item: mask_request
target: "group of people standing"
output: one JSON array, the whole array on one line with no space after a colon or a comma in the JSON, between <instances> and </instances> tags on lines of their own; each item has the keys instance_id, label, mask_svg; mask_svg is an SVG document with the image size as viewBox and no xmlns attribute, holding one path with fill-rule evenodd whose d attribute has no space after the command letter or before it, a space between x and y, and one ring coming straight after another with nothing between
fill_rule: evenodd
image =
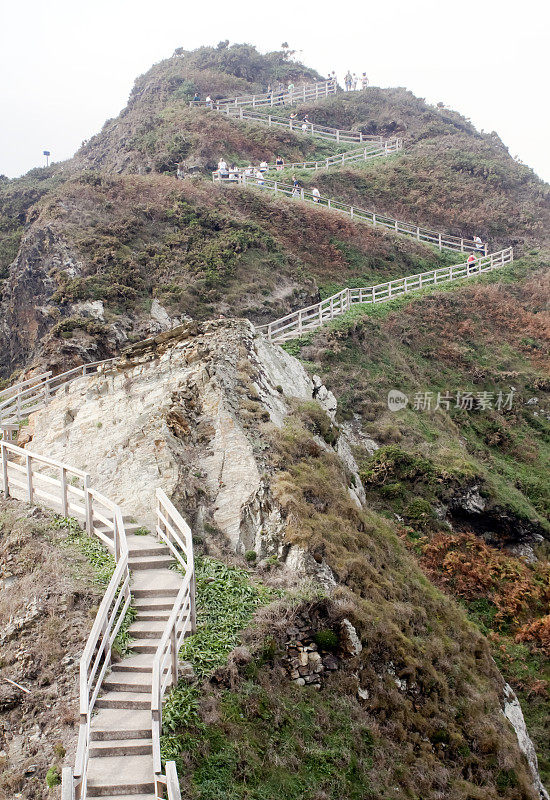
<instances>
[{"instance_id":1,"label":"group of people standing","mask_svg":"<svg viewBox=\"0 0 550 800\"><path fill-rule=\"evenodd\" d=\"M361 77L359 78L356 73L352 73L348 70L344 78L345 91L350 91L359 89L363 90L367 88L369 84L369 81L367 77L365 72L363 72Z\"/></svg>"}]
</instances>

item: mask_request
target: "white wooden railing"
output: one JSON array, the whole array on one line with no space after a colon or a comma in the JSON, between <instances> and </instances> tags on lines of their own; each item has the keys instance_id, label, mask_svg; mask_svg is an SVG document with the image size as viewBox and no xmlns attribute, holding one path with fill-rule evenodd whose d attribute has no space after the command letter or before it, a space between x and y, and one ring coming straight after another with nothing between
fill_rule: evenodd
<instances>
[{"instance_id":1,"label":"white wooden railing","mask_svg":"<svg viewBox=\"0 0 550 800\"><path fill-rule=\"evenodd\" d=\"M156 536L167 546L178 563L184 576L183 582L175 601L153 661L151 706L152 724L153 764L155 779L155 796L157 800L163 800L164 786L168 789L168 800L180 800L179 787L175 765L170 771L166 763L166 774L162 774L160 739L162 728L162 700L168 687L177 685L179 673L178 654L184 638L195 630L196 624L195 591L196 591L192 535L190 528L162 490L158 488L156 492L157 510Z\"/></svg>"},{"instance_id":2,"label":"white wooden railing","mask_svg":"<svg viewBox=\"0 0 550 800\"><path fill-rule=\"evenodd\" d=\"M338 143L359 143L373 141L381 141L383 137L379 135L373 135L365 134L360 131L338 129L311 122L306 122L307 128L303 129L303 120L285 118L265 112L227 106L214 107L215 110L225 114L230 118L252 122L257 122L268 127L281 128Z\"/></svg>"},{"instance_id":3,"label":"white wooden railing","mask_svg":"<svg viewBox=\"0 0 550 800\"><path fill-rule=\"evenodd\" d=\"M116 566L97 613L79 664L80 725L74 769L68 766L62 770L62 800L85 800L87 796L87 768L89 759L91 718L102 683L111 662L111 650L131 602L128 548L122 509L107 497L91 488L89 474L71 466L19 447L11 441L19 420L44 407L58 388L114 360L88 364L54 377L48 372L33 377L0 392L0 487L6 497L44 505L66 517L75 517L83 523L88 534L97 536L114 554ZM167 686L178 681L177 651L185 635L194 630L196 622L195 601L195 578L191 530L162 491L157 489L157 535L168 547L183 568L184 578L156 658L160 658L156 684L157 692L152 693L152 718L156 719L154 697L161 703ZM156 717L159 725L152 725L156 769L154 777L158 797L163 798L161 787L165 786L170 800L181 800L175 762L166 762L164 776L160 767L161 704Z\"/></svg>"},{"instance_id":4,"label":"white wooden railing","mask_svg":"<svg viewBox=\"0 0 550 800\"><path fill-rule=\"evenodd\" d=\"M348 162L365 161L375 158L388 156L402 149L402 140L398 138L372 144L319 160L287 163L281 166L276 164L268 164L268 171L275 171L283 169L299 169L313 171L330 168L332 166L340 166ZM213 182L238 182L238 175L246 175L246 168L231 169L226 173L221 173L217 170L212 173Z\"/></svg>"},{"instance_id":5,"label":"white wooden railing","mask_svg":"<svg viewBox=\"0 0 550 800\"><path fill-rule=\"evenodd\" d=\"M91 717L102 682L111 660L111 648L131 602L127 544L122 512L119 506L90 487L90 476L81 470L19 447L3 438L0 442L2 473L1 485L4 496L44 505L66 516L74 516L85 524L88 534L98 536L115 555L116 566L97 613L79 664L80 713L79 734L74 771L69 770L71 787L64 787L65 796L86 799L86 777L89 749ZM69 774L65 771L66 781Z\"/></svg>"},{"instance_id":6,"label":"white wooden railing","mask_svg":"<svg viewBox=\"0 0 550 800\"><path fill-rule=\"evenodd\" d=\"M265 93L244 95L232 98L220 99L209 101L190 101L190 106L197 106L208 107L217 109L229 106L237 107L244 106L273 106L291 104L320 99L336 92L336 81L328 80L323 82L308 83L297 85L291 92L286 88Z\"/></svg>"},{"instance_id":7,"label":"white wooden railing","mask_svg":"<svg viewBox=\"0 0 550 800\"><path fill-rule=\"evenodd\" d=\"M513 261L513 248L509 248L478 258L475 262L438 268L430 271L363 288L347 288L320 302L294 312L265 325L256 327L257 331L265 334L270 341L283 342L300 336L347 312L355 304L371 304L388 301L402 295L430 286L435 286L452 281L470 277L499 268Z\"/></svg>"},{"instance_id":8,"label":"white wooden railing","mask_svg":"<svg viewBox=\"0 0 550 800\"><path fill-rule=\"evenodd\" d=\"M110 363L114 359L108 359L82 365L60 374L53 376L51 371L46 372L10 387L0 392L0 423L10 424L18 422L45 406L53 395L62 387L81 377L91 374L97 371L99 367Z\"/></svg>"},{"instance_id":9,"label":"white wooden railing","mask_svg":"<svg viewBox=\"0 0 550 800\"><path fill-rule=\"evenodd\" d=\"M441 250L445 249L455 251L464 252L478 249L475 240L450 235L425 228L409 223L402 222L382 214L365 210L340 201L325 197L317 197L309 190L282 183L266 177L258 178L239 174L235 183L272 191L283 196L288 196L307 201L334 211L342 212L355 221L382 227L413 238L419 241L426 242L437 247ZM483 254L487 255L487 244L483 248Z\"/></svg>"}]
</instances>

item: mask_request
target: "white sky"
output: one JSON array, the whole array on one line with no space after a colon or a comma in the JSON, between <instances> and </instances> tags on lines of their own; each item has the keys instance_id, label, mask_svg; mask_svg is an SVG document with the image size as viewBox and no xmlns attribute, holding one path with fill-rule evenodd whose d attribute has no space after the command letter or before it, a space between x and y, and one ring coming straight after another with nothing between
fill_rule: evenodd
<instances>
[{"instance_id":1,"label":"white sky","mask_svg":"<svg viewBox=\"0 0 550 800\"><path fill-rule=\"evenodd\" d=\"M272 4L248 0L212 0L200 2L181 0L31 0L25 3L3 0L0 12L0 173L14 177L44 163L42 151L49 148L55 161L70 157L83 140L97 132L107 118L116 116L124 106L135 78L156 62L170 56L176 47L191 48L224 40L253 43L263 52L279 48L284 40L300 53L301 60L325 74L335 69L341 82L346 71L367 72L372 86L404 86L431 102L442 101L464 114L480 129L497 131L508 148L550 182L550 123L548 51L550 46L550 3L546 0L456 0L452 3L447 0L349 0L345 3L278 0Z\"/></svg>"}]
</instances>

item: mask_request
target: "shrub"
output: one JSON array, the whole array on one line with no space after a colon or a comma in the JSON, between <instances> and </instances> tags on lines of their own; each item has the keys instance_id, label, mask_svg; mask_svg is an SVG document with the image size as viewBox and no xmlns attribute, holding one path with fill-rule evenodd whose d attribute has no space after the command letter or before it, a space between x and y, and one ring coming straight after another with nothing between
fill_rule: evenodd
<instances>
[{"instance_id":1,"label":"shrub","mask_svg":"<svg viewBox=\"0 0 550 800\"><path fill-rule=\"evenodd\" d=\"M320 630L314 634L313 639L316 645L323 650L335 650L338 646L339 642L339 638L335 632L329 629L325 630Z\"/></svg>"},{"instance_id":2,"label":"shrub","mask_svg":"<svg viewBox=\"0 0 550 800\"><path fill-rule=\"evenodd\" d=\"M61 784L61 772L59 766L53 764L48 770L46 776L46 783L48 788L52 789Z\"/></svg>"},{"instance_id":3,"label":"shrub","mask_svg":"<svg viewBox=\"0 0 550 800\"><path fill-rule=\"evenodd\" d=\"M245 554L245 560L248 562L254 562L256 561L257 555L256 551L252 550L248 550Z\"/></svg>"}]
</instances>

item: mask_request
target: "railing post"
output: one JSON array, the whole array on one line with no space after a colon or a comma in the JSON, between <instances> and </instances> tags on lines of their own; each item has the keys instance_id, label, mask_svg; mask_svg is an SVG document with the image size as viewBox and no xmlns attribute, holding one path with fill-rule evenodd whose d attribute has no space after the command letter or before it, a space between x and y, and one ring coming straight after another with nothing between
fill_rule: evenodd
<instances>
[{"instance_id":1,"label":"railing post","mask_svg":"<svg viewBox=\"0 0 550 800\"><path fill-rule=\"evenodd\" d=\"M61 473L60 477L61 487L61 497L62 517L68 517L68 501L67 478L66 467L61 467Z\"/></svg>"},{"instance_id":2,"label":"railing post","mask_svg":"<svg viewBox=\"0 0 550 800\"><path fill-rule=\"evenodd\" d=\"M178 655L177 646L175 624L170 631L170 643L171 667L172 673L171 680L172 686L176 686L178 682Z\"/></svg>"},{"instance_id":3,"label":"railing post","mask_svg":"<svg viewBox=\"0 0 550 800\"><path fill-rule=\"evenodd\" d=\"M8 498L10 495L9 491L8 472L8 451L3 442L0 441L0 445L2 457L2 466L3 484L4 498Z\"/></svg>"},{"instance_id":4,"label":"railing post","mask_svg":"<svg viewBox=\"0 0 550 800\"><path fill-rule=\"evenodd\" d=\"M278 189L278 185L276 180L274 183L274 192L277 193Z\"/></svg>"},{"instance_id":5,"label":"railing post","mask_svg":"<svg viewBox=\"0 0 550 800\"><path fill-rule=\"evenodd\" d=\"M419 242L420 240L420 230L418 226L417 229L417 235L416 237Z\"/></svg>"},{"instance_id":6,"label":"railing post","mask_svg":"<svg viewBox=\"0 0 550 800\"><path fill-rule=\"evenodd\" d=\"M346 299L347 309L349 310L351 307L351 291L348 287L346 290Z\"/></svg>"},{"instance_id":7,"label":"railing post","mask_svg":"<svg viewBox=\"0 0 550 800\"><path fill-rule=\"evenodd\" d=\"M331 201L329 197L328 202L328 207L330 210L331 206Z\"/></svg>"},{"instance_id":8,"label":"railing post","mask_svg":"<svg viewBox=\"0 0 550 800\"><path fill-rule=\"evenodd\" d=\"M44 384L44 401L46 405L50 402L49 401L51 394L50 382L48 378Z\"/></svg>"},{"instance_id":9,"label":"railing post","mask_svg":"<svg viewBox=\"0 0 550 800\"><path fill-rule=\"evenodd\" d=\"M298 331L301 335L302 331L302 311L300 310L298 314Z\"/></svg>"},{"instance_id":10,"label":"railing post","mask_svg":"<svg viewBox=\"0 0 550 800\"><path fill-rule=\"evenodd\" d=\"M89 490L90 478L89 474L86 474L84 478L84 494L85 514L86 520L85 524L87 533L91 536L93 533L93 500Z\"/></svg>"},{"instance_id":11,"label":"railing post","mask_svg":"<svg viewBox=\"0 0 550 800\"><path fill-rule=\"evenodd\" d=\"M304 190L302 187L300 191L301 199L304 200Z\"/></svg>"},{"instance_id":12,"label":"railing post","mask_svg":"<svg viewBox=\"0 0 550 800\"><path fill-rule=\"evenodd\" d=\"M438 242L439 250L442 251L442 236L440 232L438 235Z\"/></svg>"},{"instance_id":13,"label":"railing post","mask_svg":"<svg viewBox=\"0 0 550 800\"><path fill-rule=\"evenodd\" d=\"M25 458L26 460L27 482L27 486L28 501L31 505L33 501L33 487L32 464L32 458L30 454L26 454Z\"/></svg>"},{"instance_id":14,"label":"railing post","mask_svg":"<svg viewBox=\"0 0 550 800\"><path fill-rule=\"evenodd\" d=\"M268 115L268 126L271 127L272 123L272 119L271 115Z\"/></svg>"},{"instance_id":15,"label":"railing post","mask_svg":"<svg viewBox=\"0 0 550 800\"><path fill-rule=\"evenodd\" d=\"M372 222L373 222L373 226L376 226L377 222L376 224L376 215L377 214L373 213Z\"/></svg>"},{"instance_id":16,"label":"railing post","mask_svg":"<svg viewBox=\"0 0 550 800\"><path fill-rule=\"evenodd\" d=\"M353 220L354 212L353 206L350 206L350 216Z\"/></svg>"},{"instance_id":17,"label":"railing post","mask_svg":"<svg viewBox=\"0 0 550 800\"><path fill-rule=\"evenodd\" d=\"M239 115L240 119L243 119L243 109L241 106L239 109Z\"/></svg>"},{"instance_id":18,"label":"railing post","mask_svg":"<svg viewBox=\"0 0 550 800\"><path fill-rule=\"evenodd\" d=\"M113 518L113 541L115 560L118 563L120 555L120 533L118 529L118 516L115 511Z\"/></svg>"},{"instance_id":19,"label":"railing post","mask_svg":"<svg viewBox=\"0 0 550 800\"><path fill-rule=\"evenodd\" d=\"M340 140L340 133L339 129L337 129L336 134L336 141L339 142Z\"/></svg>"},{"instance_id":20,"label":"railing post","mask_svg":"<svg viewBox=\"0 0 550 800\"><path fill-rule=\"evenodd\" d=\"M462 237L460 241L461 242L461 246L460 248L461 252L464 252L464 240Z\"/></svg>"}]
</instances>

